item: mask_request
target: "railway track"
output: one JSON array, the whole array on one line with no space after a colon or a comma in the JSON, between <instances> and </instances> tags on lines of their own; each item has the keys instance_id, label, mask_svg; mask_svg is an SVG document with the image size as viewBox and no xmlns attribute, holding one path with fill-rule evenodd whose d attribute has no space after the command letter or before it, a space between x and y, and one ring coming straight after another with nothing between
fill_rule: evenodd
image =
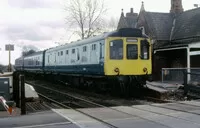
<instances>
[{"instance_id":1,"label":"railway track","mask_svg":"<svg viewBox=\"0 0 200 128\"><path fill-rule=\"evenodd\" d=\"M66 95L70 99L77 102L78 100L80 104L81 103L80 101L84 102L84 105L88 104L87 105L87 109L89 107L96 108L94 107L98 108L102 108L107 109L113 113L118 113L119 115L119 113L130 116L131 117L136 117L150 121L155 123L157 123L151 120L146 119L141 116L139 116L135 114L131 114L127 112L121 111L117 109L112 107L108 107L101 104L96 103L82 98L70 95L64 92L59 91L57 90L42 86L36 85L39 86L41 88L43 88L50 91L47 92L50 92L52 94L53 91L60 94L65 95L66 98ZM40 97L41 97L49 101L54 103L55 104L59 105L64 108L72 109L79 112L83 114L99 121L105 124L110 127L116 128L117 127L107 122L100 118L99 119L97 115L92 115L88 113L81 110L80 108L82 108L86 107L85 105L84 107L81 105L78 106L72 105L71 106L69 102L65 103L67 102L61 102L57 97L53 97L49 95L47 96L40 93L39 92ZM162 125L161 123L160 125ZM80 109L77 109L78 108Z\"/></svg>"}]
</instances>

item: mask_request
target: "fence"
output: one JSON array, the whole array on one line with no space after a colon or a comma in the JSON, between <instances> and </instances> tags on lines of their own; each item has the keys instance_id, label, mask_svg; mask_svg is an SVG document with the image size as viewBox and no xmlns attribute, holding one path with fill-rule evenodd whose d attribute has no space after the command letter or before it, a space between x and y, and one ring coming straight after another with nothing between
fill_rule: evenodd
<instances>
[{"instance_id":1,"label":"fence","mask_svg":"<svg viewBox=\"0 0 200 128\"><path fill-rule=\"evenodd\" d=\"M192 74L199 73L200 73L200 68L162 68L162 82L167 83L177 83L182 84L184 83L184 73L188 74L187 75L187 77L185 77L187 79L187 83L192 81L199 82L200 82L200 75L194 75Z\"/></svg>"}]
</instances>

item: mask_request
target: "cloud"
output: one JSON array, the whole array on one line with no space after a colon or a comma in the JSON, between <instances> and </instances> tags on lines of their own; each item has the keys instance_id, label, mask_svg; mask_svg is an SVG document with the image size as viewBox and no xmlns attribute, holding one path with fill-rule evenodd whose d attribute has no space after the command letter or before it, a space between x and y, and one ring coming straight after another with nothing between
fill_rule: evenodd
<instances>
[{"instance_id":1,"label":"cloud","mask_svg":"<svg viewBox=\"0 0 200 128\"><path fill-rule=\"evenodd\" d=\"M29 8L54 8L59 7L60 3L59 4L59 0L8 0L9 7L10 6L16 8L26 8L24 9Z\"/></svg>"},{"instance_id":2,"label":"cloud","mask_svg":"<svg viewBox=\"0 0 200 128\"><path fill-rule=\"evenodd\" d=\"M23 40L38 41L47 40L51 40L53 35L52 31L53 31L50 27L46 27L34 25L26 26L28 25L13 24L15 25L7 26L4 30L4 31L8 39L13 40L21 40L19 39Z\"/></svg>"}]
</instances>

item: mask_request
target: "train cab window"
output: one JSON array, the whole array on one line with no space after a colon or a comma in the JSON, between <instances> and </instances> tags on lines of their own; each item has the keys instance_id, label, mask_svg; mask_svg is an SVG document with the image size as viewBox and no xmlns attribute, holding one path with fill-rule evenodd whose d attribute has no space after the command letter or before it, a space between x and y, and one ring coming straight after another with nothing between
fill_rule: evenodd
<instances>
[{"instance_id":1,"label":"train cab window","mask_svg":"<svg viewBox=\"0 0 200 128\"><path fill-rule=\"evenodd\" d=\"M72 49L72 54L75 54L75 49Z\"/></svg>"},{"instance_id":2,"label":"train cab window","mask_svg":"<svg viewBox=\"0 0 200 128\"><path fill-rule=\"evenodd\" d=\"M146 40L141 40L141 44L140 48L141 48L140 58L144 60L150 59L149 58L149 42Z\"/></svg>"},{"instance_id":3,"label":"train cab window","mask_svg":"<svg viewBox=\"0 0 200 128\"><path fill-rule=\"evenodd\" d=\"M123 59L123 40L119 39L121 40L115 40L111 41L109 45L110 45L110 59Z\"/></svg>"},{"instance_id":4,"label":"train cab window","mask_svg":"<svg viewBox=\"0 0 200 128\"><path fill-rule=\"evenodd\" d=\"M127 59L137 59L138 57L138 49L137 44L127 44Z\"/></svg>"}]
</instances>

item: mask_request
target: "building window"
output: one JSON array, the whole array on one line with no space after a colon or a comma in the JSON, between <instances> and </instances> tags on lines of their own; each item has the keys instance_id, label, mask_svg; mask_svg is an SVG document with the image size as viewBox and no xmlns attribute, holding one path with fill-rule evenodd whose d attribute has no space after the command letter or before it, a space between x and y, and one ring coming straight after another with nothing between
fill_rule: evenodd
<instances>
[{"instance_id":1,"label":"building window","mask_svg":"<svg viewBox=\"0 0 200 128\"><path fill-rule=\"evenodd\" d=\"M61 51L61 57L63 55L63 51Z\"/></svg>"},{"instance_id":2,"label":"building window","mask_svg":"<svg viewBox=\"0 0 200 128\"><path fill-rule=\"evenodd\" d=\"M68 54L68 50L66 50L66 54Z\"/></svg>"},{"instance_id":3,"label":"building window","mask_svg":"<svg viewBox=\"0 0 200 128\"><path fill-rule=\"evenodd\" d=\"M58 51L58 57L60 53Z\"/></svg>"}]
</instances>

